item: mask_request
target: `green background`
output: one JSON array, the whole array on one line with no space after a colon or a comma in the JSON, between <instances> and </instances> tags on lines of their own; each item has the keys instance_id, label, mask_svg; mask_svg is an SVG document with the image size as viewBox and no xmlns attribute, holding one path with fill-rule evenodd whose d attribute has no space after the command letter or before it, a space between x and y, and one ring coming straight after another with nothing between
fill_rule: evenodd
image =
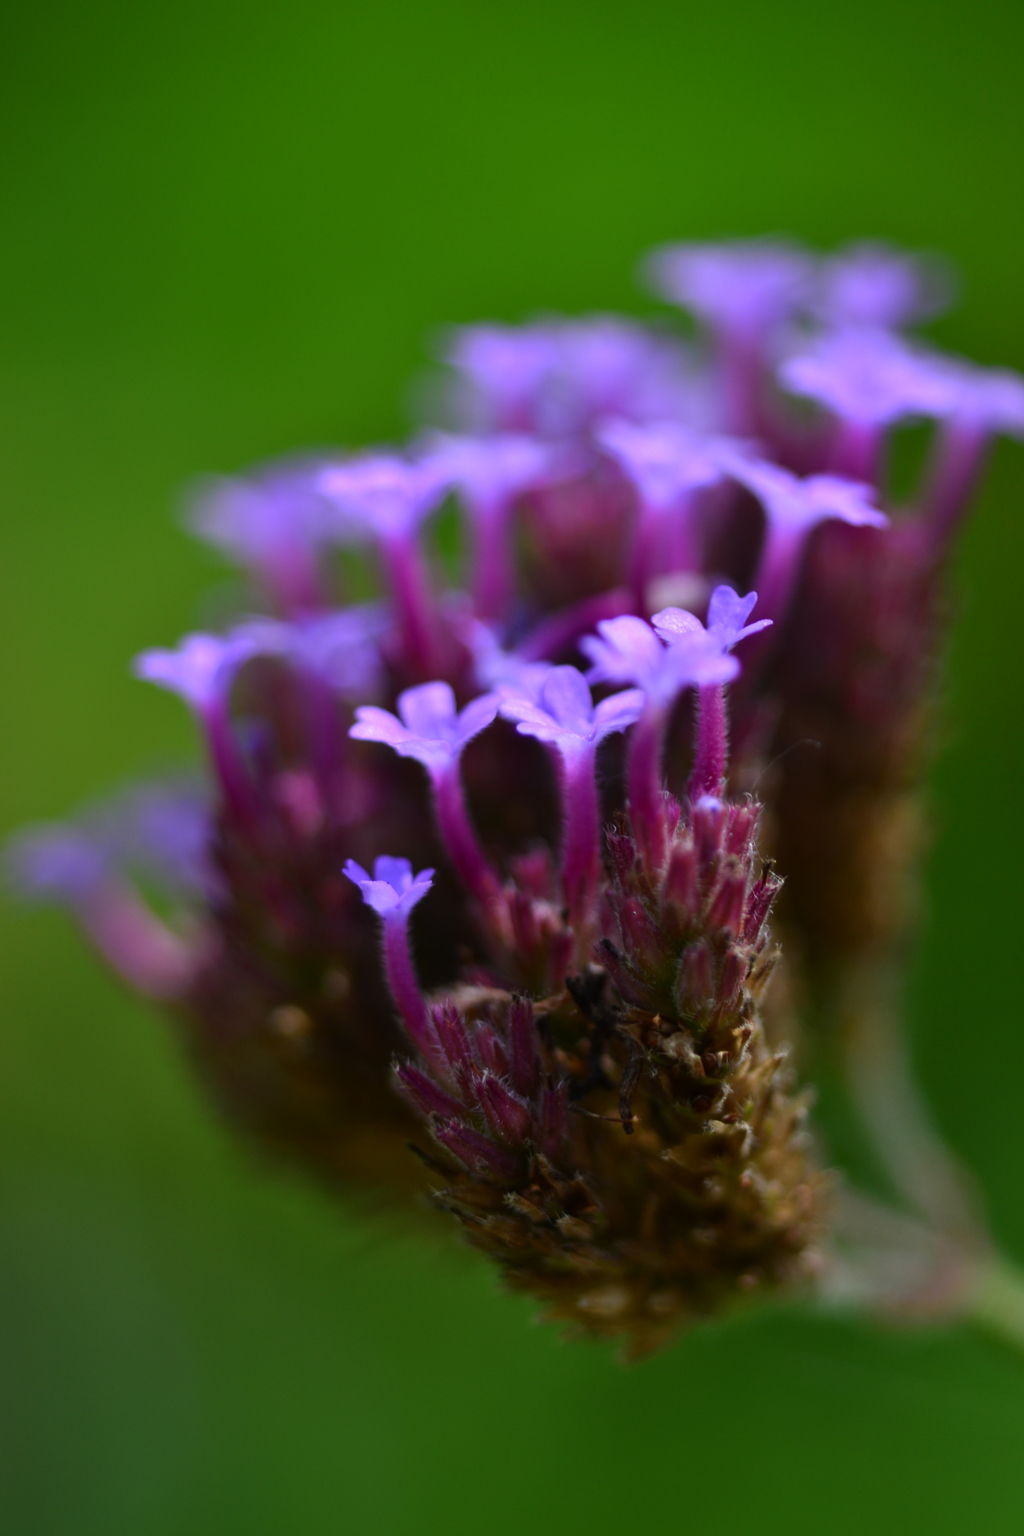
<instances>
[{"instance_id":1,"label":"green background","mask_svg":"<svg viewBox=\"0 0 1024 1536\"><path fill-rule=\"evenodd\" d=\"M642 308L631 274L639 252L663 238L784 231L824 244L869 234L949 252L964 275L965 300L936 334L984 361L1024 366L1021 9L1007 1L863 0L854 5L555 0L318 3L14 1L1 24L0 330L4 826L65 811L105 785L193 751L183 711L128 679L127 658L195 623L217 563L176 529L172 510L182 482L305 444L374 441L402 431L408 388L440 323L555 309ZM1020 1533L1024 1490L1024 1361L968 1327L906 1335L794 1312L704 1329L653 1361L625 1370L604 1349L563 1344L459 1245L430 1247L329 1208L315 1195L249 1163L204 1111L158 1018L119 993L56 914L4 914L0 1040L0 1527L14 1536L321 1532L617 1532ZM947 740L935 781L928 924L912 993L916 1053L938 1120L981 1179L1001 1242L1024 1260L1024 1033L1020 1001L1022 645L1019 631L1024 455L1004 444L960 556L962 604L953 650Z\"/></svg>"}]
</instances>

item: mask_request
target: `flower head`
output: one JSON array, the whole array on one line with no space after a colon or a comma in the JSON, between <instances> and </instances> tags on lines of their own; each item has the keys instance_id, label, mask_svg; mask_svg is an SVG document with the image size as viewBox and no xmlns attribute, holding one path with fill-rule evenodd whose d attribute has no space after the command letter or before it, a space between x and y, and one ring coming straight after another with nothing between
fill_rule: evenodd
<instances>
[{"instance_id":1,"label":"flower head","mask_svg":"<svg viewBox=\"0 0 1024 1536\"><path fill-rule=\"evenodd\" d=\"M376 858L372 876L354 860L348 859L342 872L358 886L365 902L382 918L405 918L432 887L434 870L430 868L424 869L414 876L411 863L405 858L381 855Z\"/></svg>"},{"instance_id":2,"label":"flower head","mask_svg":"<svg viewBox=\"0 0 1024 1536\"><path fill-rule=\"evenodd\" d=\"M689 243L664 246L651 254L645 268L654 289L669 300L688 308L716 327L759 329L786 316L806 295L812 269L810 259L796 247L781 241L758 240L725 244Z\"/></svg>"},{"instance_id":3,"label":"flower head","mask_svg":"<svg viewBox=\"0 0 1024 1536\"><path fill-rule=\"evenodd\" d=\"M789 391L813 399L843 419L867 425L884 425L908 417L942 416L948 411L952 396L947 363L889 333L878 329L846 329L827 334L805 351L786 358L778 370L780 380Z\"/></svg>"},{"instance_id":4,"label":"flower head","mask_svg":"<svg viewBox=\"0 0 1024 1536\"><path fill-rule=\"evenodd\" d=\"M556 364L557 341L552 327L543 324L521 327L488 324L462 327L453 332L445 353L446 360L462 377L467 387L463 410L471 425L482 431L521 431L534 425L534 408L543 383Z\"/></svg>"},{"instance_id":5,"label":"flower head","mask_svg":"<svg viewBox=\"0 0 1024 1536\"><path fill-rule=\"evenodd\" d=\"M462 491L471 508L485 508L503 503L544 482L555 468L555 458L549 445L525 434L502 433L479 437L440 434L429 440L427 448L428 459L435 467L440 477Z\"/></svg>"},{"instance_id":6,"label":"flower head","mask_svg":"<svg viewBox=\"0 0 1024 1536\"><path fill-rule=\"evenodd\" d=\"M726 449L733 453L740 451L737 445L697 434L675 421L658 420L637 424L620 420L610 420L599 425L595 435L602 449L616 461L635 486L643 501L653 508L668 509L692 491L718 483L726 475Z\"/></svg>"},{"instance_id":7,"label":"flower head","mask_svg":"<svg viewBox=\"0 0 1024 1536\"><path fill-rule=\"evenodd\" d=\"M1024 437L1024 377L1010 370L985 369L957 360L949 359L944 374L948 390L945 415L961 423L969 424L983 431L995 432L1017 437Z\"/></svg>"},{"instance_id":8,"label":"flower head","mask_svg":"<svg viewBox=\"0 0 1024 1536\"><path fill-rule=\"evenodd\" d=\"M264 649L277 630L268 621L257 629L247 629L225 636L199 632L186 635L176 649L150 649L137 656L133 664L134 675L176 693L200 713L225 699L239 667L254 654L255 648Z\"/></svg>"},{"instance_id":9,"label":"flower head","mask_svg":"<svg viewBox=\"0 0 1024 1536\"><path fill-rule=\"evenodd\" d=\"M107 876L111 867L109 855L97 839L86 830L67 823L54 823L25 828L5 849L5 868L9 881L19 894L30 899L74 904L86 899Z\"/></svg>"},{"instance_id":10,"label":"flower head","mask_svg":"<svg viewBox=\"0 0 1024 1536\"><path fill-rule=\"evenodd\" d=\"M393 454L377 453L358 456L322 470L317 480L317 488L342 514L342 531L355 529L384 540L401 537L412 532L440 501L449 487L451 478L446 468L431 458L412 461Z\"/></svg>"},{"instance_id":11,"label":"flower head","mask_svg":"<svg viewBox=\"0 0 1024 1536\"><path fill-rule=\"evenodd\" d=\"M719 685L730 681L739 673L739 665L705 629L699 620L679 609L663 611L677 615L674 628L661 636L644 620L629 614L598 622L598 637L588 636L581 641L581 649L592 664L587 676L591 682L636 682L652 702L667 703L685 687Z\"/></svg>"},{"instance_id":12,"label":"flower head","mask_svg":"<svg viewBox=\"0 0 1024 1536\"><path fill-rule=\"evenodd\" d=\"M324 465L318 460L299 460L269 467L247 477L219 477L200 485L187 510L188 523L202 538L256 571L288 609L318 606L321 598L314 562L321 549L336 536L318 481Z\"/></svg>"},{"instance_id":13,"label":"flower head","mask_svg":"<svg viewBox=\"0 0 1024 1536\"><path fill-rule=\"evenodd\" d=\"M498 711L498 697L492 694L480 696L458 713L453 689L444 681L435 681L403 691L398 700L398 716L375 706L363 706L356 710L356 721L349 733L354 739L379 742L389 746L400 755L414 758L431 770L444 768L456 762L465 746L494 720Z\"/></svg>"},{"instance_id":14,"label":"flower head","mask_svg":"<svg viewBox=\"0 0 1024 1536\"><path fill-rule=\"evenodd\" d=\"M655 631L667 643L686 640L702 629L723 652L729 652L743 639L770 627L773 621L767 617L750 624L746 622L757 603L757 592L752 592L741 598L729 585L721 584L713 590L709 603L706 627L692 614L678 607L669 607L654 615L651 622Z\"/></svg>"},{"instance_id":15,"label":"flower head","mask_svg":"<svg viewBox=\"0 0 1024 1536\"><path fill-rule=\"evenodd\" d=\"M873 504L874 491L870 486L838 476L823 474L800 478L779 466L760 460L735 460L731 474L759 500L771 525L787 533L801 533L821 521L834 518L856 526L888 527L888 517Z\"/></svg>"},{"instance_id":16,"label":"flower head","mask_svg":"<svg viewBox=\"0 0 1024 1536\"><path fill-rule=\"evenodd\" d=\"M949 275L935 258L912 256L875 241L853 245L821 263L815 285L814 310L833 328L860 327L896 328L931 316L945 309L951 286Z\"/></svg>"},{"instance_id":17,"label":"flower head","mask_svg":"<svg viewBox=\"0 0 1024 1536\"><path fill-rule=\"evenodd\" d=\"M618 693L594 706L589 687L580 672L573 666L550 667L536 699L508 688L502 691L500 710L503 717L516 722L519 733L554 745L562 755L568 758L586 753L607 736L626 729L638 719L644 703L643 693L636 689Z\"/></svg>"}]
</instances>

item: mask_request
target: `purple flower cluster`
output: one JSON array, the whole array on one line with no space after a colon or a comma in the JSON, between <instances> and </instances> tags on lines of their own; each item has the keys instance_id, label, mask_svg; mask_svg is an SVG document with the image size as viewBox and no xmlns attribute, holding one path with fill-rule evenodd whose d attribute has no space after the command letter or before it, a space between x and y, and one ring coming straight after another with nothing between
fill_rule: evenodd
<instances>
[{"instance_id":1,"label":"purple flower cluster","mask_svg":"<svg viewBox=\"0 0 1024 1536\"><path fill-rule=\"evenodd\" d=\"M795 1102L765 1042L758 1007L771 953L765 921L779 882L758 865L756 784L768 802L771 851L790 883L781 915L811 985L896 932L889 831L919 764L923 714L942 613L942 562L995 433L1024 436L1024 380L941 355L903 330L937 310L949 285L938 265L872 245L821 258L778 241L665 247L644 268L656 293L692 313L696 333L612 317L461 327L445 341L448 423L401 449L302 459L205 486L190 509L193 528L245 568L247 598L232 627L137 657L135 675L180 695L196 714L208 751L210 792L176 841L169 818L136 816L131 846L91 821L23 836L11 856L21 886L72 907L108 961L136 988L172 1003L195 1058L237 1125L330 1183L418 1186L420 1164L404 1150L425 1122L439 1150L421 1156L451 1186L441 1199L520 1282L579 1324L644 1339L738 1291L806 1274L821 1216ZM886 456L892 429L906 420L934 423L921 485L899 511L892 504ZM182 915L165 920L144 902L129 873L163 842L187 852L193 878L163 880ZM431 521L448 504L462 517L464 576L452 591L439 578ZM378 586L373 602L353 604L345 582L355 569Z\"/></svg>"}]
</instances>

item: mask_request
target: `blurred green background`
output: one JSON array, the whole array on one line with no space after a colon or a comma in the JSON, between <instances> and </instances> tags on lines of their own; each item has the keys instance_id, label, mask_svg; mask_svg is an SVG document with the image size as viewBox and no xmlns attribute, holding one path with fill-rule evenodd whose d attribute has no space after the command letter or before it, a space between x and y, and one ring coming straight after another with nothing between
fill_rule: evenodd
<instances>
[{"instance_id":1,"label":"blurred green background","mask_svg":"<svg viewBox=\"0 0 1024 1536\"><path fill-rule=\"evenodd\" d=\"M782 231L823 244L872 235L949 252L964 276L964 302L935 333L981 360L1024 367L1023 15L1009 0L862 0L858 5L520 0L517 6L460 1L180 0L173 6L112 0L11 1L0 24L0 225L3 757L3 826L62 812L110 783L193 752L183 711L128 679L128 657L194 623L215 563L173 524L181 483L304 444L372 442L403 430L407 387L440 323L553 309L643 308L631 275L639 252L663 239ZM59 916L4 913L0 1039L0 1528L14 1536L312 1533L717 1532L1019 1534L1024 1493L1024 1360L969 1328L904 1335L792 1312L703 1329L654 1361L624 1371L604 1349L564 1345L459 1245L433 1249L327 1207L317 1196L249 1163L204 1111L161 1024L104 977ZM914 1046L939 1122L979 1176L1006 1249L1024 1260L1024 1034L1020 996L1023 695L1020 680L1024 454L1003 445L960 557L962 604L953 650L947 742L937 771L927 930L913 988Z\"/></svg>"}]
</instances>

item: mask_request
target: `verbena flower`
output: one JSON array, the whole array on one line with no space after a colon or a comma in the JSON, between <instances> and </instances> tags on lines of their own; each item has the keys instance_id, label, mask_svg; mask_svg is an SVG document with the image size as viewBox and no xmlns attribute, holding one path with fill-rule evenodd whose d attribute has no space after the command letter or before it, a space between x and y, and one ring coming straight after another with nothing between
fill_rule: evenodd
<instances>
[{"instance_id":1,"label":"verbena flower","mask_svg":"<svg viewBox=\"0 0 1024 1536\"><path fill-rule=\"evenodd\" d=\"M23 835L8 857L22 890L65 902L128 984L167 1003L192 1058L236 1127L332 1187L430 1193L507 1275L571 1327L652 1347L683 1323L747 1297L809 1283L820 1270L829 1210L791 1069L767 1038L761 1005L778 952L768 926L775 901L792 971L813 1016L899 948L933 668L945 608L942 557L967 505L993 434L1024 435L1024 380L939 355L898 331L940 304L938 268L877 246L823 258L775 241L664 248L647 265L653 286L699 320L697 342L615 316L461 328L447 339L449 431L420 437L411 449L301 459L207 486L191 515L194 525L249 572L244 608L223 634L196 634L137 658L136 674L179 695L195 713L208 748L207 787L178 804L135 790L120 808ZM888 433L907 416L937 424L921 483L897 510L885 475ZM429 521L450 496L462 507L468 540L468 592L444 592L433 566ZM340 545L376 567L380 592L368 605L346 602Z\"/></svg>"}]
</instances>

